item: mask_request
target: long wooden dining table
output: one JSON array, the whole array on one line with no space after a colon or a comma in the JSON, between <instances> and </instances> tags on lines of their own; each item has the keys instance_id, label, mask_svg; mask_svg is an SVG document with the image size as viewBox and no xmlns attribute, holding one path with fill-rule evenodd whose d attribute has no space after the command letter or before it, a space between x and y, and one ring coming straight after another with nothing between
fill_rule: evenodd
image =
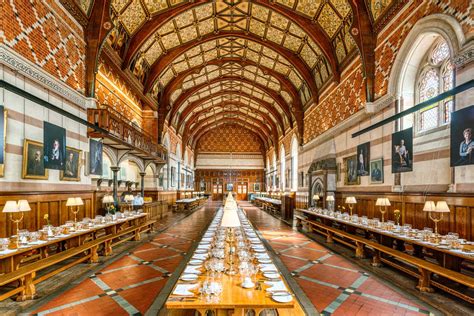
<instances>
[{"instance_id":1,"label":"long wooden dining table","mask_svg":"<svg viewBox=\"0 0 474 316\"><path fill-rule=\"evenodd\" d=\"M200 292L201 285L207 280L213 280L212 272L205 270L204 265L198 269L200 273L198 279L192 282L197 286L189 290L193 294L189 296L178 295L176 290L178 286L190 283L181 281L182 276L186 273L188 267L194 267L188 264L183 271L178 282L174 286L172 291L166 302L167 315L187 315L186 311L191 314L196 311L203 316L210 310L214 312L214 315L228 315L229 311L235 315L246 315L246 310L253 310L257 316L264 310L269 309L277 310L278 315L305 315L302 308L291 289L278 269L277 270L286 290L294 298L289 302L282 303L275 301L272 297L272 292L267 290L271 286L266 284L269 280L264 277L262 271L257 272L255 279L254 286L248 289L242 287L240 274L230 275L224 273L216 279L222 286L222 293L217 301L208 301ZM191 258L191 261L196 255L194 252ZM226 259L226 264L228 267L228 262ZM219 213L216 216L218 219Z\"/></svg>"}]
</instances>

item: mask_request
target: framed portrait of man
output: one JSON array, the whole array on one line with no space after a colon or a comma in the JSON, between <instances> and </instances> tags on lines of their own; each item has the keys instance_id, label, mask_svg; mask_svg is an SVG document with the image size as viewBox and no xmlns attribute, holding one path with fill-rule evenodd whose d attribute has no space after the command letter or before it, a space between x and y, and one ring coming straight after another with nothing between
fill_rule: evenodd
<instances>
[{"instance_id":1,"label":"framed portrait of man","mask_svg":"<svg viewBox=\"0 0 474 316\"><path fill-rule=\"evenodd\" d=\"M66 133L65 129L56 125L52 124L48 122L44 122L43 134L44 146L44 167L47 169L64 170L65 165L66 145Z\"/></svg>"},{"instance_id":2,"label":"framed portrait of man","mask_svg":"<svg viewBox=\"0 0 474 316\"><path fill-rule=\"evenodd\" d=\"M384 175L383 162L383 158L379 158L381 159L377 159L370 161L370 182L373 184L379 184L384 183Z\"/></svg>"},{"instance_id":3,"label":"framed portrait of man","mask_svg":"<svg viewBox=\"0 0 474 316\"><path fill-rule=\"evenodd\" d=\"M260 192L261 190L261 184L259 183L254 183L254 186L253 191L256 192Z\"/></svg>"},{"instance_id":4,"label":"framed portrait of man","mask_svg":"<svg viewBox=\"0 0 474 316\"><path fill-rule=\"evenodd\" d=\"M357 146L357 172L358 176L368 176L369 174L370 149L370 141L365 143Z\"/></svg>"},{"instance_id":5,"label":"framed portrait of man","mask_svg":"<svg viewBox=\"0 0 474 316\"><path fill-rule=\"evenodd\" d=\"M355 185L360 184L360 178L357 173L357 155L356 155L344 158L344 165L346 170L345 174L344 183L346 185Z\"/></svg>"},{"instance_id":6,"label":"framed portrait of man","mask_svg":"<svg viewBox=\"0 0 474 316\"><path fill-rule=\"evenodd\" d=\"M95 139L90 139L89 146L89 174L102 176L103 172L102 167L103 169L103 144L101 141L93 140Z\"/></svg>"},{"instance_id":7,"label":"framed portrait of man","mask_svg":"<svg viewBox=\"0 0 474 316\"><path fill-rule=\"evenodd\" d=\"M60 171L60 180L67 181L80 181L81 177L80 178L81 159L82 155L82 151L74 148L66 147L66 154L65 167L64 171Z\"/></svg>"},{"instance_id":8,"label":"framed portrait of man","mask_svg":"<svg viewBox=\"0 0 474 316\"><path fill-rule=\"evenodd\" d=\"M409 172L413 171L413 128L409 128L392 134L392 173L396 173Z\"/></svg>"},{"instance_id":9,"label":"framed portrait of man","mask_svg":"<svg viewBox=\"0 0 474 316\"><path fill-rule=\"evenodd\" d=\"M26 139L24 140L23 149L22 178L25 179L41 179L48 180L48 171L44 165L44 148L42 143L32 140Z\"/></svg>"},{"instance_id":10,"label":"framed portrait of man","mask_svg":"<svg viewBox=\"0 0 474 316\"><path fill-rule=\"evenodd\" d=\"M5 163L5 156L6 136L7 114L7 112L2 105L1 107L0 105L0 177L4 177Z\"/></svg>"},{"instance_id":11,"label":"framed portrait of man","mask_svg":"<svg viewBox=\"0 0 474 316\"><path fill-rule=\"evenodd\" d=\"M474 142L473 138L474 128L474 106L469 106L469 107L453 112L451 118L451 142L450 165L453 167L474 164Z\"/></svg>"}]
</instances>

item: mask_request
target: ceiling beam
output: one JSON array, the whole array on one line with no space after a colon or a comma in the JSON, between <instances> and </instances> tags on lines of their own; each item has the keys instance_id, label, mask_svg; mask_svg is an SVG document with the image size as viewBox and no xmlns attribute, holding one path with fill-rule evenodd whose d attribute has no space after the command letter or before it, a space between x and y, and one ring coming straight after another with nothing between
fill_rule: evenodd
<instances>
[{"instance_id":1,"label":"ceiling beam","mask_svg":"<svg viewBox=\"0 0 474 316\"><path fill-rule=\"evenodd\" d=\"M85 62L85 88L87 97L95 97L95 78L98 71L99 57L105 40L112 29L113 25L110 15L110 10L111 0L96 0L93 4L88 24L85 30L86 51Z\"/></svg>"},{"instance_id":2,"label":"ceiling beam","mask_svg":"<svg viewBox=\"0 0 474 316\"><path fill-rule=\"evenodd\" d=\"M171 109L170 122L182 104L195 93L201 89L212 84L225 81L235 81L249 84L258 88L265 93L271 98L281 107L285 114L291 117L289 107L285 100L276 92L252 81L248 79L235 76L222 76L195 86L194 87L184 91L177 99L174 103L170 110L163 106L160 106L158 112L165 112L163 118L166 117L167 112L170 111ZM296 122L298 126L303 124L301 116L300 120Z\"/></svg>"},{"instance_id":3,"label":"ceiling beam","mask_svg":"<svg viewBox=\"0 0 474 316\"><path fill-rule=\"evenodd\" d=\"M243 67L248 66L254 66L260 69L264 74L269 75L278 80L283 90L287 92L292 97L295 107L303 110L301 100L295 86L283 75L274 70L247 59L235 57L229 57L225 58L220 58L209 61L202 65L196 66L180 73L174 78L164 87L163 98L163 102L167 104L172 93L177 89L181 88L182 84L187 77L193 74L199 74L204 67L212 65L221 67L225 64L234 62L239 64Z\"/></svg>"},{"instance_id":4,"label":"ceiling beam","mask_svg":"<svg viewBox=\"0 0 474 316\"><path fill-rule=\"evenodd\" d=\"M277 126L271 117L265 113L254 109L249 106L239 102L223 102L212 107L214 108L224 108L229 105L234 106L241 108L245 108L250 109L254 111L265 120L267 121L270 126L270 130L278 130ZM184 125L185 130L187 126L190 126L199 119L202 114L209 112L209 107L194 114L189 120L185 121L177 125L181 127L183 123ZM239 111L231 111L238 113L243 117L251 117ZM223 111L216 114L217 115L226 112L230 111ZM262 122L265 124L267 122ZM178 133L179 135L179 130Z\"/></svg>"},{"instance_id":5,"label":"ceiling beam","mask_svg":"<svg viewBox=\"0 0 474 316\"><path fill-rule=\"evenodd\" d=\"M311 70L306 63L290 50L270 41L265 41L253 34L236 31L222 31L206 35L201 38L185 43L170 50L165 54L159 57L150 67L150 71L144 85L144 93L149 92L164 69L178 57L180 56L190 49L206 42L229 37L236 37L252 41L258 43L271 49L283 56L290 62L306 83L311 93L312 97L316 97L318 94L316 84L313 76Z\"/></svg>"},{"instance_id":6,"label":"ceiling beam","mask_svg":"<svg viewBox=\"0 0 474 316\"><path fill-rule=\"evenodd\" d=\"M238 92L230 90L222 90L224 91L217 92L206 97L195 101L185 108L181 115L177 125L178 127L182 122L195 108L199 106L205 102L217 97L226 95L232 95L241 96L252 100L256 102L263 107L273 115L282 129L284 135L285 129L284 120L279 112L277 111L273 105L263 100L254 97L244 92ZM173 119L171 116L168 121L168 125L173 125ZM289 122L291 127L291 116L286 116Z\"/></svg>"},{"instance_id":7,"label":"ceiling beam","mask_svg":"<svg viewBox=\"0 0 474 316\"><path fill-rule=\"evenodd\" d=\"M376 37L371 20L370 13L366 5L366 1L362 0L350 0L349 3L353 12L353 21L351 31L351 33L359 49L363 66L363 72L366 82L366 98L367 102L373 102L375 93L375 55Z\"/></svg>"}]
</instances>

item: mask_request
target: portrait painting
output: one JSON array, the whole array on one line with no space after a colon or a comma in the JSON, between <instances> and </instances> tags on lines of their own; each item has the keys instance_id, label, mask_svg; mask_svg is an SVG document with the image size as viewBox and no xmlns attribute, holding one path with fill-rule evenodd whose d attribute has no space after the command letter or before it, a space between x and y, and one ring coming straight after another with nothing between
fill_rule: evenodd
<instances>
[{"instance_id":1,"label":"portrait painting","mask_svg":"<svg viewBox=\"0 0 474 316\"><path fill-rule=\"evenodd\" d=\"M22 177L24 179L48 179L48 171L44 165L44 148L42 143L26 139L24 140L23 149Z\"/></svg>"},{"instance_id":2,"label":"portrait painting","mask_svg":"<svg viewBox=\"0 0 474 316\"><path fill-rule=\"evenodd\" d=\"M470 106L452 113L451 122L451 142L450 165L453 167L474 164L474 142L473 138L474 128L474 106Z\"/></svg>"},{"instance_id":3,"label":"portrait painting","mask_svg":"<svg viewBox=\"0 0 474 316\"><path fill-rule=\"evenodd\" d=\"M261 190L261 184L259 183L254 183L254 186L253 191L256 192L260 192Z\"/></svg>"},{"instance_id":4,"label":"portrait painting","mask_svg":"<svg viewBox=\"0 0 474 316\"><path fill-rule=\"evenodd\" d=\"M102 167L103 169L103 142L91 139L90 138L89 147L89 174L102 176L103 172Z\"/></svg>"},{"instance_id":5,"label":"portrait painting","mask_svg":"<svg viewBox=\"0 0 474 316\"><path fill-rule=\"evenodd\" d=\"M226 186L226 191L233 191L233 183L227 183Z\"/></svg>"},{"instance_id":6,"label":"portrait painting","mask_svg":"<svg viewBox=\"0 0 474 316\"><path fill-rule=\"evenodd\" d=\"M80 173L81 161L82 151L74 148L66 147L66 154L65 167L64 171L60 171L60 180L67 181L80 181Z\"/></svg>"},{"instance_id":7,"label":"portrait painting","mask_svg":"<svg viewBox=\"0 0 474 316\"><path fill-rule=\"evenodd\" d=\"M360 184L360 178L357 173L357 155L356 155L344 158L344 165L346 170L345 175L345 182L344 180L345 185L355 185Z\"/></svg>"},{"instance_id":8,"label":"portrait painting","mask_svg":"<svg viewBox=\"0 0 474 316\"><path fill-rule=\"evenodd\" d=\"M384 182L384 175L383 162L383 158L379 158L381 159L377 159L370 161L370 182L373 184L380 184Z\"/></svg>"},{"instance_id":9,"label":"portrait painting","mask_svg":"<svg viewBox=\"0 0 474 316\"><path fill-rule=\"evenodd\" d=\"M368 176L369 174L370 149L370 141L365 143L357 146L357 174L360 176Z\"/></svg>"},{"instance_id":10,"label":"portrait painting","mask_svg":"<svg viewBox=\"0 0 474 316\"><path fill-rule=\"evenodd\" d=\"M413 171L413 128L409 128L392 134L392 173L397 173L408 172Z\"/></svg>"},{"instance_id":11,"label":"portrait painting","mask_svg":"<svg viewBox=\"0 0 474 316\"><path fill-rule=\"evenodd\" d=\"M3 106L0 106L0 177L4 177L5 165L5 156L6 136L7 113L7 112Z\"/></svg>"},{"instance_id":12,"label":"portrait painting","mask_svg":"<svg viewBox=\"0 0 474 316\"><path fill-rule=\"evenodd\" d=\"M44 122L43 138L44 142L44 167L47 169L64 170L65 165L66 147L66 133L65 129L56 125L52 124L48 122Z\"/></svg>"}]
</instances>

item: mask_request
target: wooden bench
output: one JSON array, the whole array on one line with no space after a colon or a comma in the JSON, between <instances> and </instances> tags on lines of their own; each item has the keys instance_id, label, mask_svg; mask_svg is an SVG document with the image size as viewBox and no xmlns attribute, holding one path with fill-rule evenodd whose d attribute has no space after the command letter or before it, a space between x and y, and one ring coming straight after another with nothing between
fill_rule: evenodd
<instances>
[{"instance_id":1,"label":"wooden bench","mask_svg":"<svg viewBox=\"0 0 474 316\"><path fill-rule=\"evenodd\" d=\"M139 233L151 231L156 220L150 220L136 226L126 228L114 234L106 235L85 243L77 247L72 248L23 266L13 271L0 276L0 287L18 280L19 286L12 290L0 295L0 302L18 293L17 301L23 301L29 299L34 299L36 296L36 287L35 285L71 267L87 260L91 263L98 262L99 256L99 247L103 245L103 254L106 256L112 254L112 247L131 239L138 241L141 238ZM36 277L37 272L74 257L80 255L80 257L60 267L37 278Z\"/></svg>"},{"instance_id":2,"label":"wooden bench","mask_svg":"<svg viewBox=\"0 0 474 316\"><path fill-rule=\"evenodd\" d=\"M415 257L403 252L380 244L371 240L357 236L319 222L310 220L300 216L296 216L297 225L305 223L309 224L310 229L314 229L320 233L326 236L326 242L331 243L335 240L355 249L357 258L365 258L365 247L371 248L374 253L372 259L372 266L379 266L382 261L411 275L418 278L418 285L415 287L422 292L433 292L431 284L447 292L462 298L470 303L474 303L474 298L454 290L441 283L431 279L432 273L444 277L453 281L471 288L474 288L474 278L465 274L445 268L420 258ZM418 273L393 261L382 257L381 253L388 255L417 268ZM348 239L356 244L354 244L341 238Z\"/></svg>"}]
</instances>

